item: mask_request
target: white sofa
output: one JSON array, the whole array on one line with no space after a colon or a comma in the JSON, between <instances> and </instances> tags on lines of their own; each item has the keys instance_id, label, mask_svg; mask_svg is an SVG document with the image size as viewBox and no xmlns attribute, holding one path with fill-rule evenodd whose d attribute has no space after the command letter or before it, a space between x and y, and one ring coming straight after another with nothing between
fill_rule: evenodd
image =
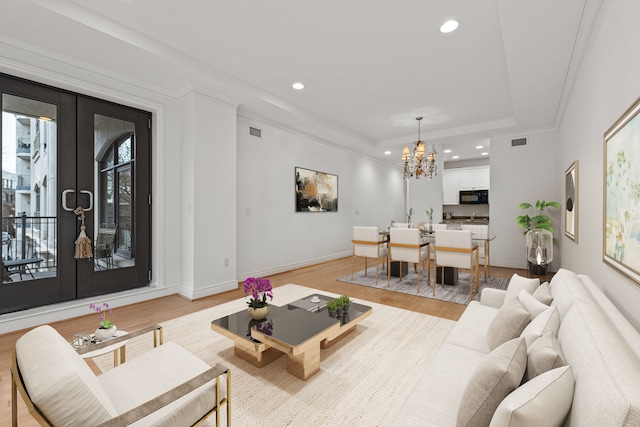
<instances>
[{"instance_id":1,"label":"white sofa","mask_svg":"<svg viewBox=\"0 0 640 427\"><path fill-rule=\"evenodd\" d=\"M490 426L513 426L536 425L526 414L545 416L545 411L551 412L550 418L537 425L553 425L553 417L561 417L557 425L582 427L595 426L640 426L640 335L613 305L589 277L562 268L554 276L549 285L552 298L551 306L557 309L557 323L544 331L548 336L556 333L565 364L570 367L570 373L563 367L566 376L573 375L572 393L568 392L569 401L561 402L562 398L552 394L550 399L536 402L537 396L527 403L519 402L522 412L518 416L507 407L519 390L521 395L526 382L502 400L491 421ZM412 426L459 426L458 412L473 404L469 398L468 384L477 373L476 369L488 360L491 350L487 337L490 326L506 299L520 292L510 284L507 291L484 290L480 302L472 301L426 370L424 375L401 408L393 425ZM529 347L537 340L527 337Z\"/></svg>"}]
</instances>

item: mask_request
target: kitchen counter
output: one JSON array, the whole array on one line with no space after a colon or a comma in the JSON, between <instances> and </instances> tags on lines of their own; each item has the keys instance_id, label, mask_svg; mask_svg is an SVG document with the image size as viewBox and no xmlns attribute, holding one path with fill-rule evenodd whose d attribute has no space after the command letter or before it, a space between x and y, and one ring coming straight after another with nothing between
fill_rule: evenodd
<instances>
[{"instance_id":1,"label":"kitchen counter","mask_svg":"<svg viewBox=\"0 0 640 427\"><path fill-rule=\"evenodd\" d=\"M440 222L442 224L473 224L484 225L489 224L489 217L485 216L477 216L473 218L466 216L451 216L453 217L447 218Z\"/></svg>"}]
</instances>

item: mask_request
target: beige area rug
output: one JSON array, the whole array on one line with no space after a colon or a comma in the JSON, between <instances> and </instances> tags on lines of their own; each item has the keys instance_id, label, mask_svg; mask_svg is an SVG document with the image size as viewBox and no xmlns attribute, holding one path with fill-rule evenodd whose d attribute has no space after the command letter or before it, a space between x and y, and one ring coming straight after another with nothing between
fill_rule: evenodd
<instances>
[{"instance_id":1,"label":"beige area rug","mask_svg":"<svg viewBox=\"0 0 640 427\"><path fill-rule=\"evenodd\" d=\"M210 308L162 323L165 342L176 342L210 364L221 363L228 367L232 374L232 423L238 426L390 426L403 402L422 376L433 357L454 325L453 321L356 299L356 301L373 307L373 314L361 322L353 332L330 348L321 351L321 370L306 382L287 374L285 355L263 368L257 368L234 356L233 342L209 329L212 320L246 308L246 302L241 299ZM336 296L335 294L301 286L289 284L274 289L274 304L283 305L314 293ZM130 341L126 348L128 360L152 348L152 338L144 336ZM113 356L109 354L94 359L102 371L112 369ZM205 425L215 425L214 416Z\"/></svg>"},{"instance_id":2,"label":"beige area rug","mask_svg":"<svg viewBox=\"0 0 640 427\"><path fill-rule=\"evenodd\" d=\"M401 279L392 276L388 287L387 271L380 269L377 288L386 289L398 292L462 304L469 304L469 274L465 272L460 271L457 285L444 285L438 284L435 296L433 294L434 271L432 269L431 285L427 285L426 278L426 270L423 269L421 273L421 284L420 293L417 292L417 276L412 267L408 269L408 274ZM354 273L353 278L349 275L336 280L371 287L376 287L375 280L375 266L369 267L366 277L363 270ZM501 289L506 290L510 278L494 277L488 277L486 284L484 281L484 275L481 268L479 276L479 292L474 295L473 300L479 300L481 291L486 287ZM475 287L475 277L474 279L474 289Z\"/></svg>"}]
</instances>

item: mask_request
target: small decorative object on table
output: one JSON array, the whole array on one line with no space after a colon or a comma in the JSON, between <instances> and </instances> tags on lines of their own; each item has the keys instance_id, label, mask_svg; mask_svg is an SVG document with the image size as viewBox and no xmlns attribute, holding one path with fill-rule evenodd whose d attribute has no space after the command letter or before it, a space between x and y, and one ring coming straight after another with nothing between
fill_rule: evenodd
<instances>
[{"instance_id":1,"label":"small decorative object on table","mask_svg":"<svg viewBox=\"0 0 640 427\"><path fill-rule=\"evenodd\" d=\"M427 215L429 220L428 227L428 233L432 233L433 231L433 208L431 207L430 209L425 211Z\"/></svg>"},{"instance_id":2,"label":"small decorative object on table","mask_svg":"<svg viewBox=\"0 0 640 427\"><path fill-rule=\"evenodd\" d=\"M336 300L331 300L326 303L327 310L330 317L335 318L337 315L337 304Z\"/></svg>"},{"instance_id":3,"label":"small decorative object on table","mask_svg":"<svg viewBox=\"0 0 640 427\"><path fill-rule=\"evenodd\" d=\"M273 297L272 287L268 279L259 277L257 278L247 278L244 283L244 293L245 297L250 296L249 301L247 301L248 307L248 312L251 318L255 320L265 319L269 312L269 306L267 300L267 298L272 301Z\"/></svg>"},{"instance_id":4,"label":"small decorative object on table","mask_svg":"<svg viewBox=\"0 0 640 427\"><path fill-rule=\"evenodd\" d=\"M89 308L95 312L99 313L100 326L95 332L95 336L96 340L101 341L111 338L117 333L117 328L111 321L106 318L107 311L112 314L112 310L107 302L103 302L101 303L94 303L90 304Z\"/></svg>"},{"instance_id":5,"label":"small decorative object on table","mask_svg":"<svg viewBox=\"0 0 640 427\"><path fill-rule=\"evenodd\" d=\"M351 299L347 295L343 295L339 297L342 302L343 306L343 310L345 313L349 312Z\"/></svg>"}]
</instances>

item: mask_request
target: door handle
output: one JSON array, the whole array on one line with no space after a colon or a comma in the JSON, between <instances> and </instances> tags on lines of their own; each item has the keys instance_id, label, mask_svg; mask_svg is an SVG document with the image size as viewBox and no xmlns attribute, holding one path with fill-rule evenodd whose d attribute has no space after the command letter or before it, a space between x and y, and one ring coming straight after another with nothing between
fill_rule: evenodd
<instances>
[{"instance_id":1,"label":"door handle","mask_svg":"<svg viewBox=\"0 0 640 427\"><path fill-rule=\"evenodd\" d=\"M93 207L93 194L91 191L87 190L80 190L80 193L87 194L89 195L89 207L87 208L83 208L84 212L91 211Z\"/></svg>"},{"instance_id":2,"label":"door handle","mask_svg":"<svg viewBox=\"0 0 640 427\"><path fill-rule=\"evenodd\" d=\"M67 206L67 195L71 193L75 193L75 190L71 189L67 189L62 192L62 206L64 210L73 212L76 208L71 208ZM80 193L89 195L89 207L87 208L82 208L85 212L90 211L92 210L93 206L93 194L91 191L87 190L80 190Z\"/></svg>"},{"instance_id":3,"label":"door handle","mask_svg":"<svg viewBox=\"0 0 640 427\"><path fill-rule=\"evenodd\" d=\"M67 189L62 192L62 206L65 211L69 211L73 212L74 210L74 208L69 208L67 205L67 195L71 193L75 193L75 190L69 189Z\"/></svg>"}]
</instances>

